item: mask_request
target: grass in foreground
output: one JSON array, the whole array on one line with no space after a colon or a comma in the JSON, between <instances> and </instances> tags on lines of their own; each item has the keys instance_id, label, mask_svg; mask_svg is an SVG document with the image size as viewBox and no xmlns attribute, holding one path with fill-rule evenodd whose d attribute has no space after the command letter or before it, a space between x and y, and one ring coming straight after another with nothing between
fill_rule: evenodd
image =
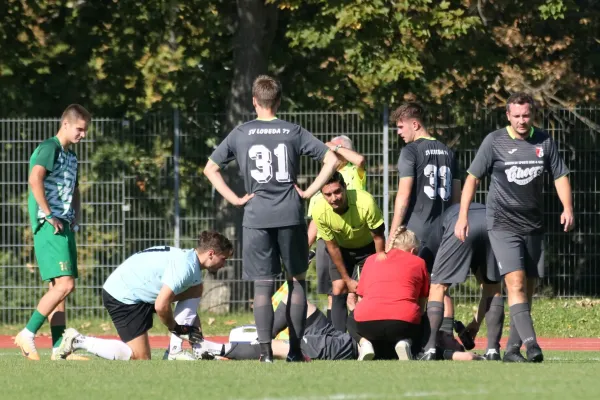
<instances>
[{"instance_id":1,"label":"grass in foreground","mask_svg":"<svg viewBox=\"0 0 600 400\"><path fill-rule=\"evenodd\" d=\"M87 362L53 362L48 360L49 352L42 353L44 360L36 363L26 360L15 350L0 350L0 384L2 388L2 399L42 398L52 400L80 399L133 398L153 399L190 398L255 400L262 399L302 400L332 399L465 398L506 399L574 399L597 398L600 387L600 363L596 353L546 352L547 361L542 364L507 364L487 362L353 362L316 362L290 365L280 361L270 366L252 361L243 362L227 361L168 362L160 360L160 353L156 353L156 360L145 362L129 362L107 361L95 358Z\"/></svg>"}]
</instances>

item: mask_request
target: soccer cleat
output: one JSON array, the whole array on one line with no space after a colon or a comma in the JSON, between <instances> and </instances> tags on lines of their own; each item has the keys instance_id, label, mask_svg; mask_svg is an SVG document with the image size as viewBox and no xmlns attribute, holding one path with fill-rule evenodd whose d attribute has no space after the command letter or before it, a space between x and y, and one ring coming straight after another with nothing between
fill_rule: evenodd
<instances>
[{"instance_id":1,"label":"soccer cleat","mask_svg":"<svg viewBox=\"0 0 600 400\"><path fill-rule=\"evenodd\" d=\"M397 355L399 360L404 361L411 360L412 358L411 348L411 344L410 340L399 340L395 346L395 351Z\"/></svg>"},{"instance_id":2,"label":"soccer cleat","mask_svg":"<svg viewBox=\"0 0 600 400\"><path fill-rule=\"evenodd\" d=\"M514 363L523 363L528 361L522 356L522 355L519 351L509 351L504 353L503 362Z\"/></svg>"},{"instance_id":3,"label":"soccer cleat","mask_svg":"<svg viewBox=\"0 0 600 400\"><path fill-rule=\"evenodd\" d=\"M63 357L58 356L56 352L52 352L51 359L51 360L56 361L62 360L73 361L89 361L90 359L91 358L72 353L63 358Z\"/></svg>"},{"instance_id":4,"label":"soccer cleat","mask_svg":"<svg viewBox=\"0 0 600 400\"><path fill-rule=\"evenodd\" d=\"M301 353L299 354L290 354L292 353L288 354L286 358L286 362L310 362L311 360L310 358Z\"/></svg>"},{"instance_id":5,"label":"soccer cleat","mask_svg":"<svg viewBox=\"0 0 600 400\"><path fill-rule=\"evenodd\" d=\"M358 356L357 360L360 361L369 361L374 359L375 355L374 349L372 345L368 340L364 339L365 340L362 340L358 347L359 347L358 352Z\"/></svg>"},{"instance_id":6,"label":"soccer cleat","mask_svg":"<svg viewBox=\"0 0 600 400\"><path fill-rule=\"evenodd\" d=\"M73 344L77 337L82 336L76 329L72 328L67 328L63 334L63 339L61 343L55 352L57 358L59 357L66 360L68 356L74 351Z\"/></svg>"},{"instance_id":7,"label":"soccer cleat","mask_svg":"<svg viewBox=\"0 0 600 400\"><path fill-rule=\"evenodd\" d=\"M425 352L421 353L417 356L417 360L420 361L436 361L437 359L436 354L437 356L437 352L435 348L431 349L429 349Z\"/></svg>"},{"instance_id":8,"label":"soccer cleat","mask_svg":"<svg viewBox=\"0 0 600 400\"><path fill-rule=\"evenodd\" d=\"M501 361L501 357L499 353L496 349L488 349L484 356L485 360L490 361Z\"/></svg>"},{"instance_id":9,"label":"soccer cleat","mask_svg":"<svg viewBox=\"0 0 600 400\"><path fill-rule=\"evenodd\" d=\"M183 350L175 353L169 353L167 356L167 360L170 361L195 361L196 357L190 353Z\"/></svg>"},{"instance_id":10,"label":"soccer cleat","mask_svg":"<svg viewBox=\"0 0 600 400\"><path fill-rule=\"evenodd\" d=\"M534 363L538 363L542 362L544 358L543 355L541 348L537 345L533 345L528 348L526 352L527 356L527 361L530 362Z\"/></svg>"},{"instance_id":11,"label":"soccer cleat","mask_svg":"<svg viewBox=\"0 0 600 400\"><path fill-rule=\"evenodd\" d=\"M273 358L272 354L261 354L259 360L259 362L264 363L273 363Z\"/></svg>"},{"instance_id":12,"label":"soccer cleat","mask_svg":"<svg viewBox=\"0 0 600 400\"><path fill-rule=\"evenodd\" d=\"M20 332L14 339L14 344L18 346L22 352L23 356L31 360L38 361L40 360L40 358L36 348L35 343L34 336L29 336L25 335Z\"/></svg>"}]
</instances>

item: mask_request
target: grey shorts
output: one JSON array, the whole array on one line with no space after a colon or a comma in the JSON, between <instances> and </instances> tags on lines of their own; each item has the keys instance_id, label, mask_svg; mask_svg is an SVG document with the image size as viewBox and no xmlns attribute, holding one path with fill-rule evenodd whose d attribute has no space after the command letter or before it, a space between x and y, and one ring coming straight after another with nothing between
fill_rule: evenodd
<instances>
[{"instance_id":1,"label":"grey shorts","mask_svg":"<svg viewBox=\"0 0 600 400\"><path fill-rule=\"evenodd\" d=\"M333 264L327 250L325 241L322 239L318 239L316 246L316 253L315 260L316 264L317 282L317 292L320 294L325 294L332 295L332 285L330 276L329 272L330 268Z\"/></svg>"},{"instance_id":2,"label":"grey shorts","mask_svg":"<svg viewBox=\"0 0 600 400\"><path fill-rule=\"evenodd\" d=\"M486 283L499 282L501 278L498 272L495 258L490 243L485 225L477 226L470 227L469 235L464 243L457 239L453 229L447 229L442 238L431 272L431 283L436 284L455 284L464 283L470 270L474 273L479 269L484 282Z\"/></svg>"},{"instance_id":3,"label":"grey shorts","mask_svg":"<svg viewBox=\"0 0 600 400\"><path fill-rule=\"evenodd\" d=\"M346 270L349 276L353 277L354 280L357 275L355 273L355 267L358 265L362 265L369 256L376 253L374 241L366 246L356 249L340 248L340 249ZM343 279L333 262L330 263L329 273L331 282ZM327 254L329 256L328 251Z\"/></svg>"},{"instance_id":4,"label":"grey shorts","mask_svg":"<svg viewBox=\"0 0 600 400\"><path fill-rule=\"evenodd\" d=\"M538 278L544 277L544 243L543 234L533 234L529 235L505 231L490 230L488 233L490 242L496 258L498 262L498 273L502 276L515 271L524 270L527 277Z\"/></svg>"},{"instance_id":5,"label":"grey shorts","mask_svg":"<svg viewBox=\"0 0 600 400\"><path fill-rule=\"evenodd\" d=\"M282 261L285 268L285 272L293 276L299 275L306 272L308 267L308 240L306 224L275 228L256 229L243 227L243 248L242 252L243 272L243 279L250 280L272 279L277 277L282 271Z\"/></svg>"},{"instance_id":6,"label":"grey shorts","mask_svg":"<svg viewBox=\"0 0 600 400\"><path fill-rule=\"evenodd\" d=\"M321 312L317 310L315 314L311 315L307 321L307 326L301 344L303 354L314 360L356 360L358 356L358 352L356 344L350 334L341 332L334 329L333 326Z\"/></svg>"}]
</instances>

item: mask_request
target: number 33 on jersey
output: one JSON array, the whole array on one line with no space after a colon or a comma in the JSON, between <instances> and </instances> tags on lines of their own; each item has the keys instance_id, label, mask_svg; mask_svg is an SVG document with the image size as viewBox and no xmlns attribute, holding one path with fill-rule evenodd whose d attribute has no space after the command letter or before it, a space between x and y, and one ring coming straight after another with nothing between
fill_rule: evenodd
<instances>
[{"instance_id":1,"label":"number 33 on jersey","mask_svg":"<svg viewBox=\"0 0 600 400\"><path fill-rule=\"evenodd\" d=\"M294 188L298 176L301 156L306 155L320 162L328 150L327 146L317 139L309 132L297 125L278 119L267 121L257 119L241 125L234 129L213 152L209 158L222 169L235 158L239 166L244 182L245 191L256 195L245 205L243 227L259 229L304 224L304 203Z\"/></svg>"}]
</instances>

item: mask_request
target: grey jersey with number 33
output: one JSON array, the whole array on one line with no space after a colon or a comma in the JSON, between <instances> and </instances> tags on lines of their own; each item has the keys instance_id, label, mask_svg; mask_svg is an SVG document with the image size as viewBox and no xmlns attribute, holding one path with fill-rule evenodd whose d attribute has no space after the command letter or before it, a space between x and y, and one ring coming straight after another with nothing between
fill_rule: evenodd
<instances>
[{"instance_id":1,"label":"grey jersey with number 33","mask_svg":"<svg viewBox=\"0 0 600 400\"><path fill-rule=\"evenodd\" d=\"M294 188L300 168L300 156L306 155L318 161L322 161L328 149L326 145L314 137L311 133L297 125L278 119L269 121L257 119L241 125L234 129L213 152L210 159L222 169L232 160L236 159L243 177L246 192L256 194L245 206L243 223L244 227L257 229L264 228L281 227L304 224L304 202Z\"/></svg>"},{"instance_id":2,"label":"grey jersey with number 33","mask_svg":"<svg viewBox=\"0 0 600 400\"><path fill-rule=\"evenodd\" d=\"M399 178L410 177L414 178L408 208L403 223L407 225L410 230L414 231L418 238L422 240L430 224L438 218L451 203L452 195L452 179L458 179L456 161L453 151L442 143L432 138L420 138L406 145L401 151L398 162Z\"/></svg>"}]
</instances>

